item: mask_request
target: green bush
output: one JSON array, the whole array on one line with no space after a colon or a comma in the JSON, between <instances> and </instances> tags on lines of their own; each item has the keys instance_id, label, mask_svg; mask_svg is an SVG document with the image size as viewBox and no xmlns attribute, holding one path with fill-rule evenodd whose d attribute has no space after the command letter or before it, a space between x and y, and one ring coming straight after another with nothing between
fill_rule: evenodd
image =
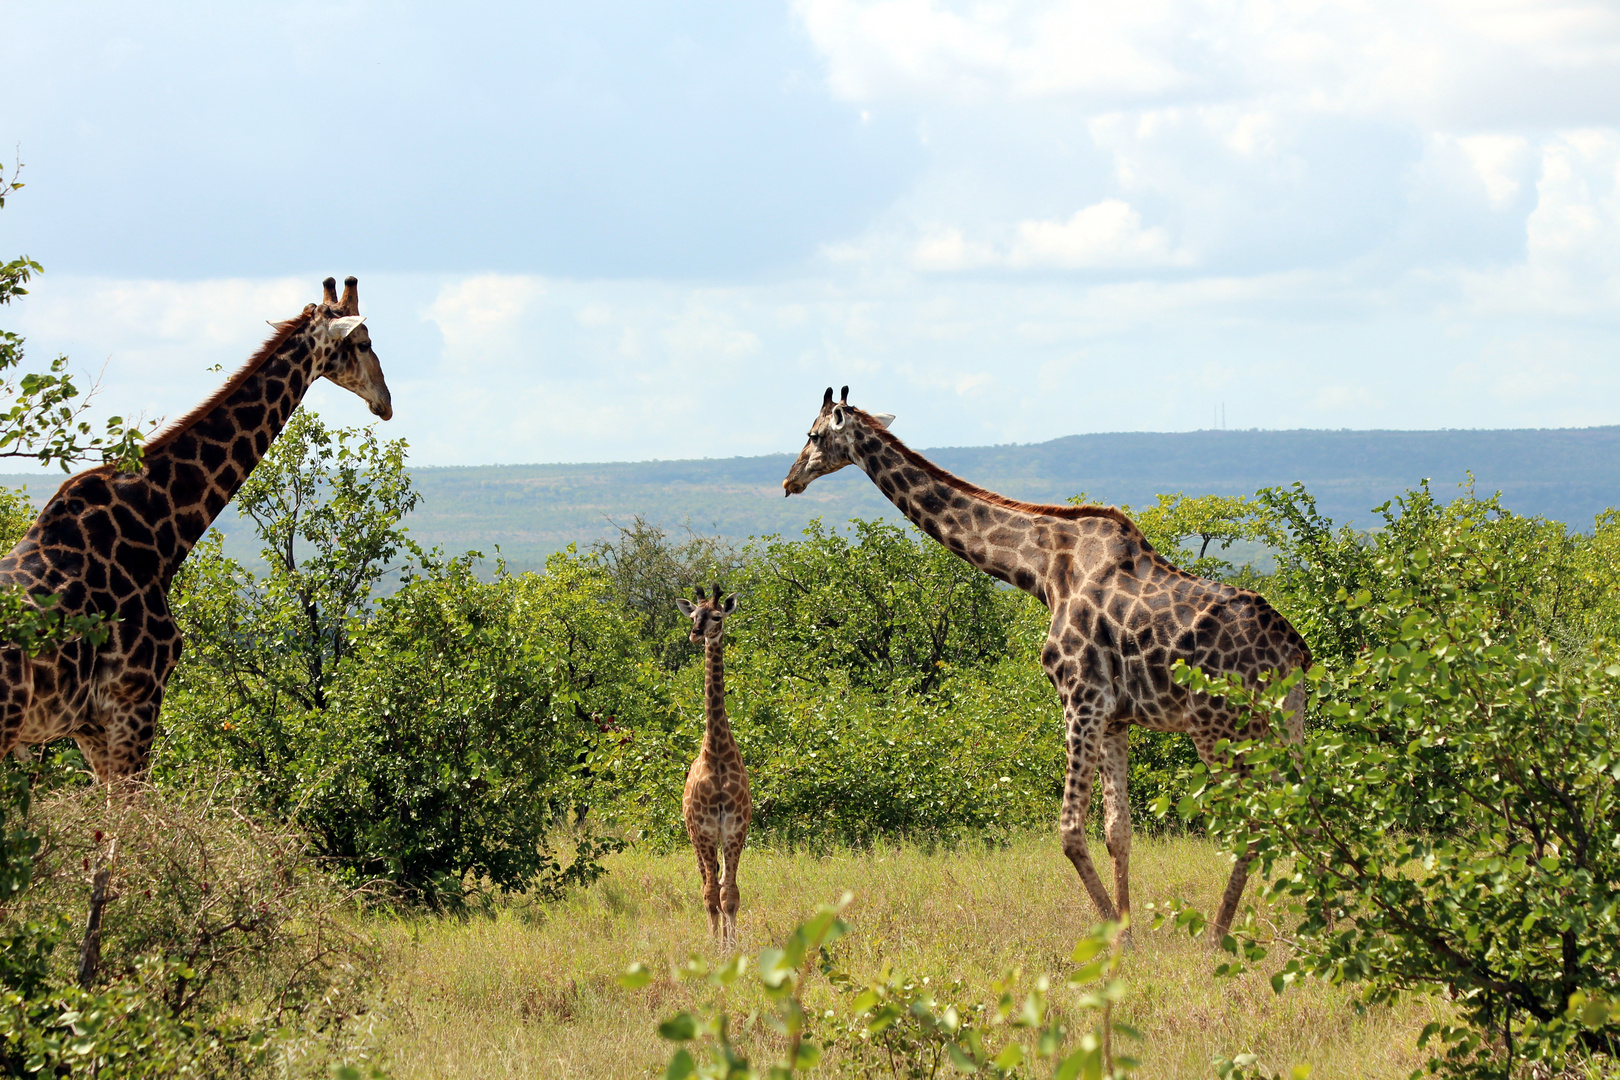
<instances>
[{"instance_id":1,"label":"green bush","mask_svg":"<svg viewBox=\"0 0 1620 1080\"><path fill-rule=\"evenodd\" d=\"M552 892L597 873L604 841L585 836L566 867L551 851L547 835L592 798L593 777L578 768L604 730L637 722L654 701L644 692L646 655L626 616L609 602L606 573L572 551L552 558L545 574L479 580L472 570L476 552L449 561L415 551L398 523L413 504L402 443L380 445L369 431L327 432L313 415L299 414L243 489L244 511L256 522L268 571L260 577L227 556L214 533L189 558L170 598L188 645L169 687L154 777L169 788L221 786L263 816L296 823L320 853L357 881L384 879L409 898L457 907L468 890L536 888ZM402 580L396 592L379 600L372 593L392 570ZM391 564L408 553L415 562L404 569Z\"/></svg>"},{"instance_id":2,"label":"green bush","mask_svg":"<svg viewBox=\"0 0 1620 1080\"><path fill-rule=\"evenodd\" d=\"M852 520L850 537L827 530L817 518L798 541L769 537L746 564L743 577L734 586L744 599L746 617L737 619L734 639L742 651L784 684L821 681L834 671L845 673L850 685L893 693L927 694L952 673L991 668L1008 654L1015 617L1023 598L912 529L885 520Z\"/></svg>"},{"instance_id":3,"label":"green bush","mask_svg":"<svg viewBox=\"0 0 1620 1080\"><path fill-rule=\"evenodd\" d=\"M1563 654L1545 634L1546 597L1525 589L1526 579L1547 557L1489 538L1495 529L1524 536L1486 500L1428 516L1420 538L1368 548L1364 579L1380 582L1380 591L1341 592L1322 608L1323 622L1368 647L1339 669L1315 669L1310 708L1328 718L1300 747L1240 746L1242 768L1203 776L1182 810L1209 814L1212 832L1235 850L1254 850L1271 900L1298 920L1280 936L1291 957L1272 981L1280 989L1305 975L1364 982L1369 1005L1409 993L1446 993L1463 1023L1432 1026L1423 1035L1441 1039L1430 1068L1458 1076L1511 1077L1531 1068L1549 1076L1593 1054L1612 1063L1620 1049L1620 967L1620 720L1620 666L1608 648ZM1263 696L1188 672L1191 685L1247 702L1277 718L1278 686ZM1249 963L1264 957L1271 937L1251 919L1225 944Z\"/></svg>"},{"instance_id":4,"label":"green bush","mask_svg":"<svg viewBox=\"0 0 1620 1080\"><path fill-rule=\"evenodd\" d=\"M91 1075L107 1078L198 1076L306 1076L323 1073L329 1063L364 1061L369 1053L363 1022L376 972L374 950L343 916L348 897L309 862L297 837L249 824L231 807L196 800L178 803L144 790L109 804L102 792L74 786L32 803L26 774L8 769L0 809L0 1046L0 1070L7 1075ZM83 970L77 945L81 932L65 914L89 910L92 864L109 870L98 962Z\"/></svg>"}]
</instances>

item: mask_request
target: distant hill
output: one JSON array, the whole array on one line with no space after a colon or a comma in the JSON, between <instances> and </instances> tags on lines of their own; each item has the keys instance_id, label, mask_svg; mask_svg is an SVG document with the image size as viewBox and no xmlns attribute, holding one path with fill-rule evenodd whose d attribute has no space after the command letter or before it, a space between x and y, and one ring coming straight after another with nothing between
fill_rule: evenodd
<instances>
[{"instance_id":1,"label":"distant hill","mask_svg":"<svg viewBox=\"0 0 1620 1080\"><path fill-rule=\"evenodd\" d=\"M1326 514L1339 521L1373 524L1371 508L1430 477L1439 496L1448 497L1472 469L1479 492L1501 491L1508 507L1590 529L1594 515L1620 503L1620 426L1579 429L1402 431L1217 431L1075 435L1037 444L925 449L930 459L980 485L1019 499L1056 503L1084 490L1094 502L1141 504L1162 492L1250 494L1262 487L1304 482ZM738 539L769 533L795 534L814 515L839 523L851 517L897 514L856 467L817 481L805 494L785 500L779 484L793 457L785 453L758 457L625 463L416 468L412 472L425 503L407 522L417 541L455 551L478 549L492 555L497 545L514 568L536 567L555 549L612 535L611 521L626 523L637 513L675 532L682 526ZM255 553L251 537L235 519L225 522L229 547L241 557ZM48 497L57 480L0 475L0 481Z\"/></svg>"}]
</instances>

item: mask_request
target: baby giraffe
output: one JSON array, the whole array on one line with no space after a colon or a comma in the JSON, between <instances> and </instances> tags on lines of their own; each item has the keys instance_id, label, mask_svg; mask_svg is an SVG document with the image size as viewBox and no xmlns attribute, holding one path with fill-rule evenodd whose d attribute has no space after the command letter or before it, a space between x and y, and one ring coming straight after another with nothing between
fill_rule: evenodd
<instances>
[{"instance_id":1,"label":"baby giraffe","mask_svg":"<svg viewBox=\"0 0 1620 1080\"><path fill-rule=\"evenodd\" d=\"M712 936L722 937L724 948L735 948L737 941L736 921L739 904L737 869L753 809L746 770L730 728L725 706L723 644L723 621L738 609L735 595L723 599L718 582L710 599L699 586L696 604L681 597L676 602L683 614L692 620L691 641L705 644L705 737L699 754L689 770L683 797L683 814L689 836L696 851ZM724 852L723 875L716 852Z\"/></svg>"}]
</instances>

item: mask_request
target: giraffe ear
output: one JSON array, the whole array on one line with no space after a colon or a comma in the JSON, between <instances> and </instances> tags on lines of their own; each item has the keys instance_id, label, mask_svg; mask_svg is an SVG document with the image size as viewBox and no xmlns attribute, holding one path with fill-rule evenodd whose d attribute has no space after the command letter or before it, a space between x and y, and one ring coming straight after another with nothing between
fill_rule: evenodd
<instances>
[{"instance_id":1,"label":"giraffe ear","mask_svg":"<svg viewBox=\"0 0 1620 1080\"><path fill-rule=\"evenodd\" d=\"M889 428L895 418L895 414L881 413L871 414L873 420L881 427L885 429Z\"/></svg>"},{"instance_id":2,"label":"giraffe ear","mask_svg":"<svg viewBox=\"0 0 1620 1080\"><path fill-rule=\"evenodd\" d=\"M832 411L829 422L829 427L834 431L842 431L847 421L847 413L842 405L834 405Z\"/></svg>"},{"instance_id":3,"label":"giraffe ear","mask_svg":"<svg viewBox=\"0 0 1620 1080\"><path fill-rule=\"evenodd\" d=\"M736 594L733 594L725 599L720 609L722 616L729 616L737 610L738 603Z\"/></svg>"},{"instance_id":4,"label":"giraffe ear","mask_svg":"<svg viewBox=\"0 0 1620 1080\"><path fill-rule=\"evenodd\" d=\"M683 615L689 618L693 615L696 609L695 605L690 601L682 597L677 597L675 601L676 605Z\"/></svg>"},{"instance_id":5,"label":"giraffe ear","mask_svg":"<svg viewBox=\"0 0 1620 1080\"><path fill-rule=\"evenodd\" d=\"M364 317L356 314L333 319L326 323L323 329L323 333L329 340L340 341L345 339L359 326L364 322Z\"/></svg>"}]
</instances>

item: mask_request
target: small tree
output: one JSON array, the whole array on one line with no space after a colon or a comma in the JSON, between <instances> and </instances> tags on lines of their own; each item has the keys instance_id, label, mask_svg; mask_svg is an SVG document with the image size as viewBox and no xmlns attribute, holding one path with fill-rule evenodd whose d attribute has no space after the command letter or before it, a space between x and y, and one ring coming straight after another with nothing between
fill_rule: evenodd
<instances>
[{"instance_id":1,"label":"small tree","mask_svg":"<svg viewBox=\"0 0 1620 1080\"><path fill-rule=\"evenodd\" d=\"M605 569L614 600L636 619L639 634L665 669L675 671L701 653L701 647L688 641L690 622L676 610L675 599L692 596L695 588L717 582L729 582L746 561L744 554L720 537L700 535L688 529L685 541L673 542L662 528L637 514L628 526L614 525L618 539L593 543L588 553Z\"/></svg>"},{"instance_id":2,"label":"small tree","mask_svg":"<svg viewBox=\"0 0 1620 1080\"><path fill-rule=\"evenodd\" d=\"M1271 510L1263 503L1240 496L1207 495L1189 498L1182 492L1160 495L1152 506L1124 507L1155 548L1189 572L1205 578L1224 580L1239 574L1239 568L1210 551L1225 552L1236 542L1264 542L1270 538Z\"/></svg>"}]
</instances>

